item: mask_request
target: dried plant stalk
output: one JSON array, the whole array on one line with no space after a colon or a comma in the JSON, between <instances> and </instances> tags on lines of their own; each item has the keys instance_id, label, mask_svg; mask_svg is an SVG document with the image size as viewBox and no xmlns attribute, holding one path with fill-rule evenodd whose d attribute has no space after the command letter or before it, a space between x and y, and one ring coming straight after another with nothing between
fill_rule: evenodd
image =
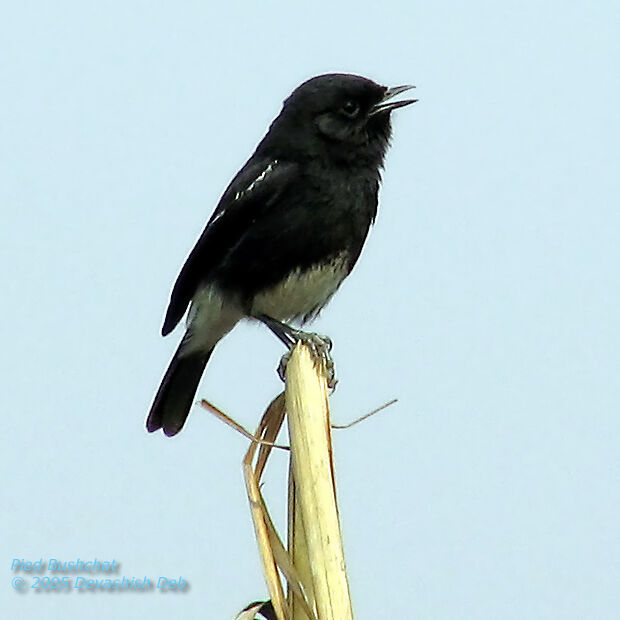
<instances>
[{"instance_id":1,"label":"dried plant stalk","mask_svg":"<svg viewBox=\"0 0 620 620\"><path fill-rule=\"evenodd\" d=\"M296 500L296 496L292 465L291 461L289 469L289 491L288 514L288 553L297 571L298 579L310 601L314 601L312 574L309 563L307 545L300 505ZM289 592L288 599L292 617L296 620L313 620L313 616L308 613L302 601L293 595L289 581Z\"/></svg>"},{"instance_id":2,"label":"dried plant stalk","mask_svg":"<svg viewBox=\"0 0 620 620\"><path fill-rule=\"evenodd\" d=\"M311 574L312 588L317 615L320 620L352 620L353 615L346 572L335 490L328 403L326 382L322 372L317 372L311 351L305 345L298 343L293 350L287 366L285 398L291 448L294 484L294 504L300 508L293 512L296 525L300 514L305 536L301 539L296 536L293 553L294 561L303 583L308 566ZM306 616L298 611L293 620L306 620ZM300 561L300 553L307 554L307 558ZM304 545L298 549L297 544Z\"/></svg>"}]
</instances>

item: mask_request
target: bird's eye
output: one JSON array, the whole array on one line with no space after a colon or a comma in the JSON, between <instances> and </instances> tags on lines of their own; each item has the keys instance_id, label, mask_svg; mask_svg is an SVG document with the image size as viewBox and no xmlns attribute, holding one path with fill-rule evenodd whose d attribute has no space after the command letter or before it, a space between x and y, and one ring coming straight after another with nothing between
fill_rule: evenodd
<instances>
[{"instance_id":1,"label":"bird's eye","mask_svg":"<svg viewBox=\"0 0 620 620\"><path fill-rule=\"evenodd\" d=\"M341 106L341 111L346 117L351 118L355 118L358 114L360 110L360 106L356 101L352 100L348 100Z\"/></svg>"}]
</instances>

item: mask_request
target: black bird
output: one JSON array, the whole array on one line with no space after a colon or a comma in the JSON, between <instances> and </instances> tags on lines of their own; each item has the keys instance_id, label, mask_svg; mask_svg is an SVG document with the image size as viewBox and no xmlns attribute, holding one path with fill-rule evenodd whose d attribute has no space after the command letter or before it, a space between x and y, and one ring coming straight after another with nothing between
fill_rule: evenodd
<instances>
[{"instance_id":1,"label":"black bird","mask_svg":"<svg viewBox=\"0 0 620 620\"><path fill-rule=\"evenodd\" d=\"M318 314L354 267L376 214L381 170L391 134L390 112L417 100L392 101L393 97L413 87L405 85L389 89L359 75L329 74L312 78L299 86L285 101L281 111L246 164L232 180L185 263L174 286L162 329L164 337L174 329L189 307L186 331L169 365L149 412L146 424L149 433L161 428L168 437L177 434L184 425L205 367L217 343L244 317L264 322L288 347L307 335L285 323L297 321L303 324Z\"/></svg>"}]
</instances>

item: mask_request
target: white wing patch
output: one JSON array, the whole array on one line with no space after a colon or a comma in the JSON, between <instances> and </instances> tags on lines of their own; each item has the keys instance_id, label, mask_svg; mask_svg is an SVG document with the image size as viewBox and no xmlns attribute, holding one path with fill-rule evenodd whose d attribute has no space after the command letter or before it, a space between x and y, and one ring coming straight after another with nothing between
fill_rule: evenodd
<instances>
[{"instance_id":1,"label":"white wing patch","mask_svg":"<svg viewBox=\"0 0 620 620\"><path fill-rule=\"evenodd\" d=\"M250 183L246 189L237 192L234 199L235 201L239 199L243 196L249 193L270 174L279 161L274 159L273 162L269 163L267 167Z\"/></svg>"},{"instance_id":2,"label":"white wing patch","mask_svg":"<svg viewBox=\"0 0 620 620\"><path fill-rule=\"evenodd\" d=\"M278 163L277 158L267 165L267 167L244 189L236 192L233 201L234 202L253 191L256 186L266 179ZM213 218L209 224L209 226L213 225L217 221L227 212L227 209L223 209Z\"/></svg>"}]
</instances>

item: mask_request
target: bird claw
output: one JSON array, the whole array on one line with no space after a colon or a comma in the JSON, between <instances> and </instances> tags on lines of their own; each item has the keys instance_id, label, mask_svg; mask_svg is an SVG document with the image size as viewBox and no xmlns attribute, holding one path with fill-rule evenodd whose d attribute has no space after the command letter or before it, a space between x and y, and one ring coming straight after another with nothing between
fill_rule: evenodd
<instances>
[{"instance_id":1,"label":"bird claw","mask_svg":"<svg viewBox=\"0 0 620 620\"><path fill-rule=\"evenodd\" d=\"M337 383L335 372L335 365L330 353L333 347L333 342L328 336L320 335L316 333L296 332L295 335L297 342L301 342L309 348L315 364L319 364L323 367L328 388L333 392ZM290 350L282 356L277 370L280 380L285 381L286 367L290 358L291 351Z\"/></svg>"},{"instance_id":2,"label":"bird claw","mask_svg":"<svg viewBox=\"0 0 620 620\"><path fill-rule=\"evenodd\" d=\"M281 358L277 370L277 374L282 381L285 382L286 369L291 353L289 349Z\"/></svg>"}]
</instances>

